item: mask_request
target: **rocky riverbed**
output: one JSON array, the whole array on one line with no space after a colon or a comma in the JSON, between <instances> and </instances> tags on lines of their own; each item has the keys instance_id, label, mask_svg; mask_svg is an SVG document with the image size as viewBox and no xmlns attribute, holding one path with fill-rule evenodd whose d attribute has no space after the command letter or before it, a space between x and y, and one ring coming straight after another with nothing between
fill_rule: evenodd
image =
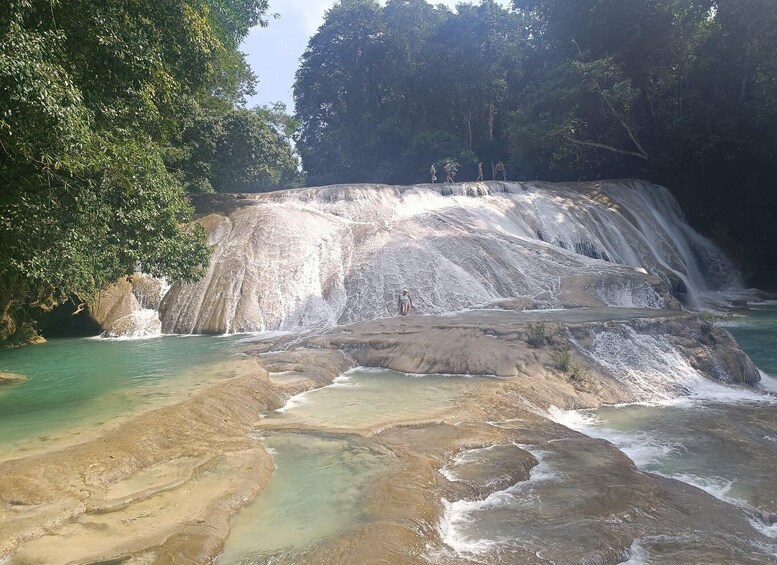
<instances>
[{"instance_id":1,"label":"rocky riverbed","mask_svg":"<svg viewBox=\"0 0 777 565\"><path fill-rule=\"evenodd\" d=\"M673 311L584 309L564 312L470 311L447 315L379 320L307 334L287 335L246 345L245 356L231 362L231 377L174 404L145 412L107 432L75 446L0 462L0 551L10 563L157 563L206 562L220 554L234 516L266 487L273 474L273 461L260 437L266 433L285 432L359 438L364 445L386 455L384 466L359 501L367 517L346 531L285 554L285 563L440 563L497 562L616 563L625 560L635 539L664 537L681 562L730 563L772 563L770 539L753 529L739 510L683 483L640 471L621 451L606 441L589 438L556 423L547 415L550 408L571 409L637 401L654 389L595 359L596 348L616 337L630 346L652 340L663 354L677 355L701 379L713 384L725 376L729 385L747 387L758 382L759 372L724 330L705 335L696 316ZM293 395L332 384L341 374L357 366L380 367L407 373L477 375L454 405L416 418L380 419L369 425L332 426L311 421L292 424L264 416L282 408ZM510 515L509 527L526 529L528 540L484 554L471 551L481 502L525 481L545 503L538 509ZM552 465L561 482L534 485L533 475L542 464ZM503 449L502 457L465 463L468 450ZM543 325L544 342L533 348L526 341ZM680 376L664 386L695 387ZM560 363L558 352L568 348L568 363Z\"/></svg>"}]
</instances>

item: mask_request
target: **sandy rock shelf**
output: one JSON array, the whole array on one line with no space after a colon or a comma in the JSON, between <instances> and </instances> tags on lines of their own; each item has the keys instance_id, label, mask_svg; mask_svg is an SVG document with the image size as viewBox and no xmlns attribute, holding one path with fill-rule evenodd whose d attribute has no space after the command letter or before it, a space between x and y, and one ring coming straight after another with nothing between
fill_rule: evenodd
<instances>
[{"instance_id":1,"label":"sandy rock shelf","mask_svg":"<svg viewBox=\"0 0 777 565\"><path fill-rule=\"evenodd\" d=\"M699 321L682 312L590 309L559 313L522 313L495 310L464 312L455 315L379 320L306 335L289 335L245 347L249 358L240 360L237 375L198 393L187 400L142 414L100 437L59 451L0 462L0 556L10 555L10 563L90 563L116 560L128 563L206 563L218 555L229 532L231 518L263 489L273 474L273 462L253 432L263 425L259 415L281 408L291 395L330 384L342 373L356 366L382 367L412 373L492 375L478 381L457 408L425 421L383 425L379 429L350 431L392 453L392 460L363 503L370 520L338 537L323 541L295 555L294 563L428 563L430 548L437 548L439 563L468 563L466 558L446 553L438 525L444 510L442 501L485 496L500 486L448 481L439 471L464 450L495 445L509 446L516 463L505 471L509 480L524 481L538 461L520 445L549 450L565 474L570 492L587 493L571 511L593 534L585 555L616 564L635 538L667 531L691 532L712 548L713 562L767 563L734 542L725 547L716 541L723 527L734 533L751 529L739 511L689 486L640 472L620 451L606 441L592 440L551 421L547 416L549 406L571 409L634 400L634 391L585 356L586 337L605 329L662 334L703 372L724 366L734 382L753 382L751 362L722 330L713 348L693 338ZM577 380L556 368L551 347L531 348L526 343L527 325L543 321L573 339L572 358L588 370ZM521 563L540 562L534 553L514 556ZM544 519L561 520L551 507ZM335 434L343 430L318 430Z\"/></svg>"}]
</instances>

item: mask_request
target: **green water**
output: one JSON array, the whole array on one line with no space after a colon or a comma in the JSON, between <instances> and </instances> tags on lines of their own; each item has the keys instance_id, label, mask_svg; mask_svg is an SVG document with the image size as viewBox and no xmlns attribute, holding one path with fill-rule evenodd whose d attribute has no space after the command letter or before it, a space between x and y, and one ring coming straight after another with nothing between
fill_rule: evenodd
<instances>
[{"instance_id":1,"label":"green water","mask_svg":"<svg viewBox=\"0 0 777 565\"><path fill-rule=\"evenodd\" d=\"M389 422L420 420L435 416L461 402L478 379L460 376L410 375L389 370L360 368L342 375L331 386L297 395L281 410L264 420L265 431L260 430L267 446L272 449L276 470L267 486L257 498L236 517L222 555L218 561L219 565L244 564L293 563L318 541L338 535L368 520L366 498L377 475L387 469L394 456L376 442L352 435L354 431L379 427ZM277 424L308 430L314 428L326 431L292 433L267 431Z\"/></svg>"},{"instance_id":2,"label":"green water","mask_svg":"<svg viewBox=\"0 0 777 565\"><path fill-rule=\"evenodd\" d=\"M732 323L727 324L727 328L734 336L740 345L760 369L773 377L777 378L777 305L756 305L745 315L736 317Z\"/></svg>"},{"instance_id":3,"label":"green water","mask_svg":"<svg viewBox=\"0 0 777 565\"><path fill-rule=\"evenodd\" d=\"M565 413L560 423L594 437L606 439L626 453L640 469L688 483L740 510L753 529L726 539L722 549L693 546L687 537L672 538L673 530L637 542L632 564L675 565L682 563L730 564L744 562L729 558L732 548L746 548L755 562L766 563L777 550L777 524L772 523L777 516L777 405L777 396L738 387L710 386L692 398L678 399L667 405L631 405ZM597 460L586 456L568 457L548 443L546 452L532 451L540 464L532 469L530 481L520 482L486 497L447 502L440 530L446 544L457 551L476 555L472 562L493 564L529 562L524 552L535 553L548 562L566 563L589 562L583 556L595 556L601 547L601 524L592 512L617 484L617 477L598 480ZM777 306L761 306L726 325L761 370L777 377ZM465 459L473 469L467 471L479 481L498 476L489 457L493 450L474 450ZM462 563L461 554L442 550L437 563ZM447 477L456 479L462 465L455 463L444 468ZM764 389L777 392L777 381L764 374Z\"/></svg>"},{"instance_id":4,"label":"green water","mask_svg":"<svg viewBox=\"0 0 777 565\"><path fill-rule=\"evenodd\" d=\"M691 484L728 503L742 508L756 529L770 538L777 538L777 526L759 516L777 516L777 484L774 480L774 470L777 466L777 387L777 337L777 306L760 306L726 324L742 348L763 372L762 387L766 392L758 394L736 387L722 388L715 396L681 400L669 406L640 406L604 407L589 413L581 413L571 426L589 435L607 439L619 447L643 470L654 472Z\"/></svg>"},{"instance_id":5,"label":"green water","mask_svg":"<svg viewBox=\"0 0 777 565\"><path fill-rule=\"evenodd\" d=\"M265 444L272 449L276 470L269 484L256 500L243 510L235 521L223 552L217 561L217 565L272 563L292 563L296 552L318 541L337 534L354 525L370 519L365 510L365 495L372 481L386 466L391 457L387 450L369 446L354 437L311 434L280 433L267 435Z\"/></svg>"},{"instance_id":6,"label":"green water","mask_svg":"<svg viewBox=\"0 0 777 565\"><path fill-rule=\"evenodd\" d=\"M271 416L271 420L281 420L285 423L292 423L334 429L360 429L376 427L386 423L418 419L435 415L452 408L466 395L469 387L479 379L461 376L413 376L385 369L355 369L338 378L333 385L301 394L291 399L283 409Z\"/></svg>"},{"instance_id":7,"label":"green water","mask_svg":"<svg viewBox=\"0 0 777 565\"><path fill-rule=\"evenodd\" d=\"M53 435L67 435L68 428L98 425L138 407L152 404L173 390L163 388L195 367L223 360L236 352L235 338L171 337L153 339L118 341L91 339L71 339L53 340L44 344L0 352L0 371L19 374L28 378L23 383L0 385L0 455L12 449L22 449L32 442L46 441Z\"/></svg>"}]
</instances>

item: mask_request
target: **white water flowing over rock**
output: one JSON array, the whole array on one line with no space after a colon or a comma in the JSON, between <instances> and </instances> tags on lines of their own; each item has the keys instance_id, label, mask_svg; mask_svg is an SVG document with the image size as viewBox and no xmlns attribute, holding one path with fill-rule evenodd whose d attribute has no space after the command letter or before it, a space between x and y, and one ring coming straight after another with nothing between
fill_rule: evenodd
<instances>
[{"instance_id":1,"label":"white water flowing over rock","mask_svg":"<svg viewBox=\"0 0 777 565\"><path fill-rule=\"evenodd\" d=\"M398 292L409 287L419 314L433 314L484 306L506 300L525 308L555 308L577 306L603 306L657 308L677 307L672 291L692 307L698 307L705 292L739 288L737 272L720 251L685 224L676 202L665 188L637 181L565 184L496 182L402 187L379 185L346 185L286 191L235 198L224 197L213 207L222 209L199 220L208 229L214 253L206 276L198 283L174 285L161 304L161 321L165 333L227 333L324 327L395 315Z\"/></svg>"},{"instance_id":2,"label":"white water flowing over rock","mask_svg":"<svg viewBox=\"0 0 777 565\"><path fill-rule=\"evenodd\" d=\"M171 287L165 279L158 279L138 272L134 274L127 288L123 291L118 291L120 295L118 312L114 316L109 315L103 323L105 329L100 337L114 339L143 339L157 337L162 335L162 325L159 315L159 308L164 297Z\"/></svg>"}]
</instances>

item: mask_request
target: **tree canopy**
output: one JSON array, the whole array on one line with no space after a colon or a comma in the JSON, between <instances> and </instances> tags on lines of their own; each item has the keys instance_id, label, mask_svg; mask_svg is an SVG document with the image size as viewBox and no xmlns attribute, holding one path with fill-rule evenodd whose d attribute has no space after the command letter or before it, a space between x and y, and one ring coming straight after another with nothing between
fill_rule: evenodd
<instances>
[{"instance_id":1,"label":"tree canopy","mask_svg":"<svg viewBox=\"0 0 777 565\"><path fill-rule=\"evenodd\" d=\"M327 14L324 24L310 41L297 74L294 92L300 128L298 146L310 183L423 181L431 163L455 159L464 165L460 178L475 178L475 161L507 161L512 178L553 180L586 180L610 177L639 177L667 185L676 194L696 226L708 233L745 264L758 283L772 284L777 258L775 218L777 200L777 13L771 0L514 0L510 10L490 0L458 5L456 12L418 0L389 0L384 7L373 0L340 0Z\"/></svg>"},{"instance_id":2,"label":"tree canopy","mask_svg":"<svg viewBox=\"0 0 777 565\"><path fill-rule=\"evenodd\" d=\"M477 155L500 159L506 143L503 112L510 97L520 88L524 38L522 17L488 1L478 6L460 5L458 13L417 0L390 0L384 8L372 0L342 0L329 11L324 24L310 42L297 73L294 92L300 130L298 146L311 185L343 181L373 181L406 182L421 179L432 162L450 158L472 166Z\"/></svg>"},{"instance_id":3,"label":"tree canopy","mask_svg":"<svg viewBox=\"0 0 777 565\"><path fill-rule=\"evenodd\" d=\"M122 2L83 2L75 0L8 0L0 14L0 273L0 341L30 335L35 310L47 309L74 295L87 301L106 283L140 270L177 281L198 277L209 256L203 232L181 226L192 216L184 187L207 187L214 174L224 181L217 189L240 189L254 182L279 182L283 171L296 169L287 136L275 128L269 112L241 110L241 103L257 82L237 48L250 27L263 23L267 0L130 0ZM203 122L212 122L214 154L208 155L187 140ZM197 172L191 164L195 158L217 169ZM267 162L250 170L246 163L258 155ZM248 154L236 156L223 148L238 146ZM235 171L228 178L223 171L236 163Z\"/></svg>"}]
</instances>

